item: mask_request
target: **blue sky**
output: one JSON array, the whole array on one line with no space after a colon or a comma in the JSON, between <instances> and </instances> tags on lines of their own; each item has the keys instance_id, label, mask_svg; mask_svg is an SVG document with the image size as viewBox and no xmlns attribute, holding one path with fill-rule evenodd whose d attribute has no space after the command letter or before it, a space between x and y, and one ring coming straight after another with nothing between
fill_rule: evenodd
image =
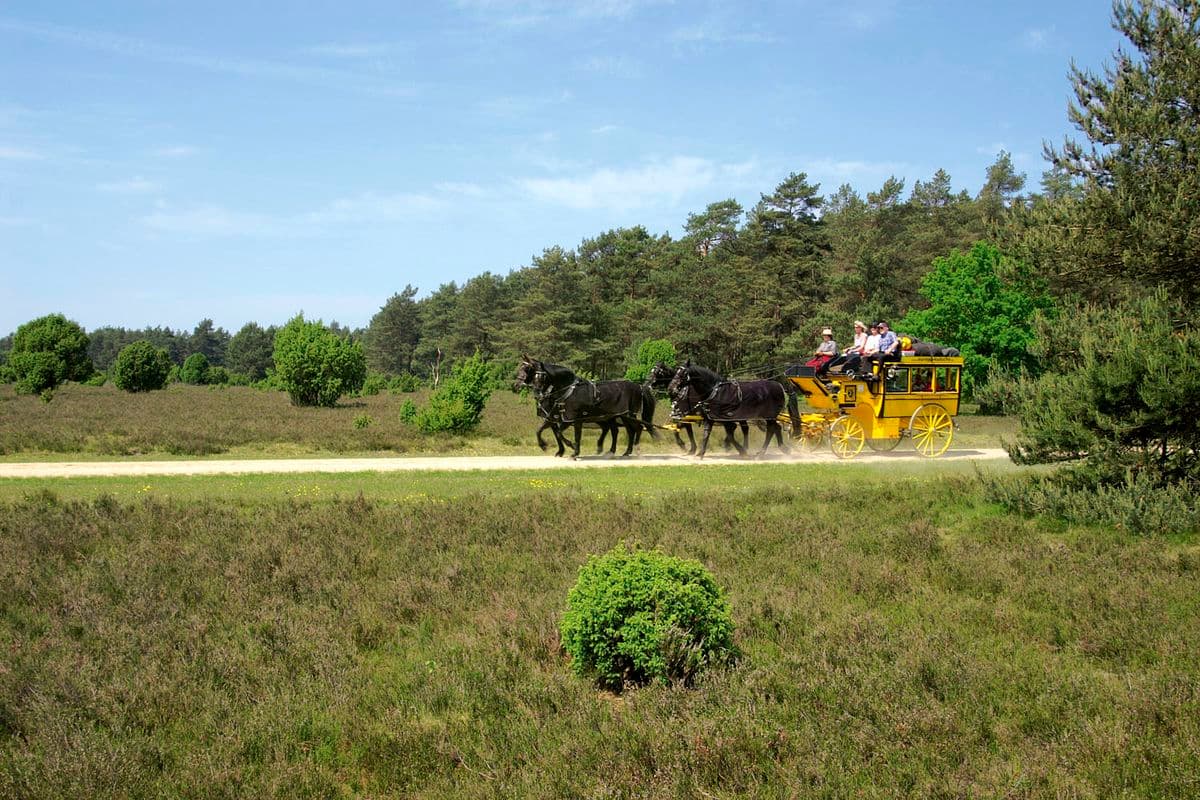
<instances>
[{"instance_id":1,"label":"blue sky","mask_svg":"<svg viewBox=\"0 0 1200 800\"><path fill-rule=\"evenodd\" d=\"M637 224L678 236L688 215L729 196L749 207L793 171L806 172L827 195L846 182L865 194L894 174L911 184L944 167L958 188L975 193L999 150L1006 149L1035 186L1043 169L1041 144L1068 135L1069 63L1101 70L1119 43L1107 2L718 2L643 0L464 0L442 3L16 2L0 5L0 335L41 314L61 311L85 327L162 325L189 330L205 316L235 333L245 322L282 323L296 313L359 327L408 282L427 292L448 281L519 268L552 244L569 247L610 228Z\"/></svg>"}]
</instances>

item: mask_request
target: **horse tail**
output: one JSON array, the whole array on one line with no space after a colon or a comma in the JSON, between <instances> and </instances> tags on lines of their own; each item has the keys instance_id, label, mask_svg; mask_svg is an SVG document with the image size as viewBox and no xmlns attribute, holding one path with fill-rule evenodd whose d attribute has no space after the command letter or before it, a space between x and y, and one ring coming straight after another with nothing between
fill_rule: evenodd
<instances>
[{"instance_id":1,"label":"horse tail","mask_svg":"<svg viewBox=\"0 0 1200 800\"><path fill-rule=\"evenodd\" d=\"M648 431L650 432L652 439L657 440L659 436L653 422L656 404L656 398L654 392L646 386L642 386L641 390L642 404L642 421Z\"/></svg>"}]
</instances>

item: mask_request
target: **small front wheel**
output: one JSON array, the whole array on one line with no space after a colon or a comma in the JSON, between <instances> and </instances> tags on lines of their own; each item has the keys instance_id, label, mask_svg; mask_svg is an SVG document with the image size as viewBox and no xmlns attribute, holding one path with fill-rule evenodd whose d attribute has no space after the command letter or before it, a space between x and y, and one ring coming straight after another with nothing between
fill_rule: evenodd
<instances>
[{"instance_id":1,"label":"small front wheel","mask_svg":"<svg viewBox=\"0 0 1200 800\"><path fill-rule=\"evenodd\" d=\"M863 427L857 420L849 416L840 416L830 427L831 448L838 458L851 458L855 456L862 450L866 438Z\"/></svg>"},{"instance_id":2,"label":"small front wheel","mask_svg":"<svg viewBox=\"0 0 1200 800\"><path fill-rule=\"evenodd\" d=\"M938 403L929 403L920 406L912 415L908 428L908 433L918 453L924 457L931 458L939 456L947 450L952 440L954 424L951 415Z\"/></svg>"}]
</instances>

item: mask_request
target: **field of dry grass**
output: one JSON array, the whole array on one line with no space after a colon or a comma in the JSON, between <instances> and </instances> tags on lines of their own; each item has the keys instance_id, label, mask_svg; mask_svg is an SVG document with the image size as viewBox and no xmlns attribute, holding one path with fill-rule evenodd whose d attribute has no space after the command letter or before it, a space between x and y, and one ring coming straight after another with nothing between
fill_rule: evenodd
<instances>
[{"instance_id":1,"label":"field of dry grass","mask_svg":"<svg viewBox=\"0 0 1200 800\"><path fill-rule=\"evenodd\" d=\"M400 420L400 408L408 398L421 405L429 392L345 398L334 408L300 408L292 406L284 393L241 387L202 387L177 384L158 392L130 394L110 386L94 387L70 384L57 390L49 403L34 395L17 395L10 386L0 386L0 457L9 460L73 457L190 457L219 454L229 456L285 456L317 453L354 454L373 453L406 454L456 453L497 455L538 453L533 433L537 426L532 400L501 390L489 400L480 430L468 436L423 434ZM1003 418L960 416L956 447L997 447L1000 437L1011 433L1014 423ZM668 435L658 444L645 439L640 452L679 452ZM585 453L594 452L597 431L590 427L585 434ZM665 423L668 409L665 401L658 405L656 420ZM752 444L757 448L761 434L755 430ZM618 452L625 446L623 433Z\"/></svg>"}]
</instances>

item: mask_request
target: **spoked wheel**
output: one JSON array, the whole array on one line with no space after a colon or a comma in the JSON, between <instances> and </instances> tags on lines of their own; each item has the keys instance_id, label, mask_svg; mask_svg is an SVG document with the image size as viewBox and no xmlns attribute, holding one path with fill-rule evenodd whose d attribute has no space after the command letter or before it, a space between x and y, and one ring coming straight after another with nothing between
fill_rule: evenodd
<instances>
[{"instance_id":1,"label":"spoked wheel","mask_svg":"<svg viewBox=\"0 0 1200 800\"><path fill-rule=\"evenodd\" d=\"M861 423L849 416L843 416L836 419L830 428L831 447L834 453L840 458L851 458L857 455L862 449L866 438Z\"/></svg>"},{"instance_id":2,"label":"spoked wheel","mask_svg":"<svg viewBox=\"0 0 1200 800\"><path fill-rule=\"evenodd\" d=\"M953 438L953 418L940 404L930 403L921 406L913 413L908 428L908 433L913 442L915 448L920 455L931 458L939 456L947 450Z\"/></svg>"},{"instance_id":3,"label":"spoked wheel","mask_svg":"<svg viewBox=\"0 0 1200 800\"><path fill-rule=\"evenodd\" d=\"M823 446L825 439L825 427L821 425L809 424L803 424L800 429L798 438L799 446L804 452L812 453L818 451Z\"/></svg>"},{"instance_id":4,"label":"spoked wheel","mask_svg":"<svg viewBox=\"0 0 1200 800\"><path fill-rule=\"evenodd\" d=\"M899 435L895 438L868 438L866 441L867 446L874 451L879 452L889 452L895 449L898 445L900 441Z\"/></svg>"}]
</instances>

